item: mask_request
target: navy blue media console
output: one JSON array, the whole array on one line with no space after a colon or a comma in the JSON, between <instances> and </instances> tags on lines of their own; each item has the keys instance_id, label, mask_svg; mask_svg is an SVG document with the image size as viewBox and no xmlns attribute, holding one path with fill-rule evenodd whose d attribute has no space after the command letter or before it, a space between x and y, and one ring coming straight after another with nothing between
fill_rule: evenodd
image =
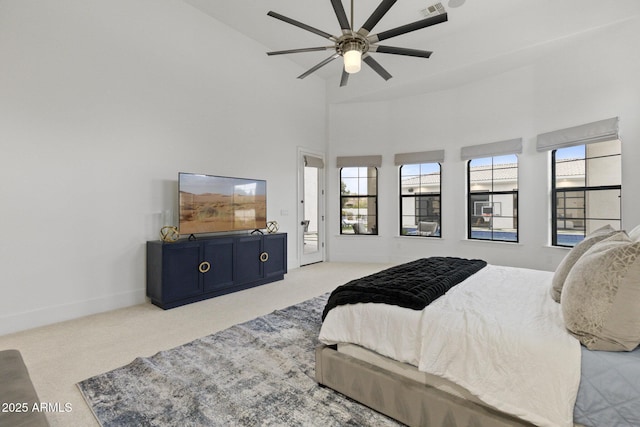
<instances>
[{"instance_id":1,"label":"navy blue media console","mask_svg":"<svg viewBox=\"0 0 640 427\"><path fill-rule=\"evenodd\" d=\"M276 233L261 235L232 235L209 237L200 237L195 240L180 240L174 243L167 243L160 241L147 241L147 295L154 305L167 309L283 279L287 269L287 233Z\"/></svg>"}]
</instances>

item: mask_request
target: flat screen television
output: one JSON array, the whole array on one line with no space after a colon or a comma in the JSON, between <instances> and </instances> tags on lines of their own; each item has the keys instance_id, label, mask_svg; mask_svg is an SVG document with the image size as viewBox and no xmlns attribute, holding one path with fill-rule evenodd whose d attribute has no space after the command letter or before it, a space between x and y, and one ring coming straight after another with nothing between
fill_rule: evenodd
<instances>
[{"instance_id":1,"label":"flat screen television","mask_svg":"<svg viewBox=\"0 0 640 427\"><path fill-rule=\"evenodd\" d=\"M183 235L191 234L254 230L266 228L266 180L260 180L180 172L178 181L179 197L179 233Z\"/></svg>"}]
</instances>

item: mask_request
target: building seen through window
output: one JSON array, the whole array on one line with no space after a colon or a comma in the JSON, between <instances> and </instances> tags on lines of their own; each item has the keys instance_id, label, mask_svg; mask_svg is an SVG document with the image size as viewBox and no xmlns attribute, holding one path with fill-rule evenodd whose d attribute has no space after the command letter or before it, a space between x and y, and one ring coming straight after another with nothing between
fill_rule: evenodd
<instances>
[{"instance_id":1,"label":"building seen through window","mask_svg":"<svg viewBox=\"0 0 640 427\"><path fill-rule=\"evenodd\" d=\"M377 205L377 167L344 167L340 169L341 189L340 203L341 213L341 234L357 234L378 235Z\"/></svg>"},{"instance_id":2,"label":"building seen through window","mask_svg":"<svg viewBox=\"0 0 640 427\"><path fill-rule=\"evenodd\" d=\"M619 140L608 141L557 149L552 152L552 245L573 247L588 234L605 225L610 225L615 229L621 229L621 144Z\"/></svg>"},{"instance_id":3,"label":"building seen through window","mask_svg":"<svg viewBox=\"0 0 640 427\"><path fill-rule=\"evenodd\" d=\"M441 177L440 170L442 166L438 163L423 163L421 164L408 164L400 166L400 235L408 236L441 237Z\"/></svg>"},{"instance_id":4,"label":"building seen through window","mask_svg":"<svg viewBox=\"0 0 640 427\"><path fill-rule=\"evenodd\" d=\"M481 158L469 160L468 164L468 228L467 237L470 239L518 242L518 158L516 154L493 157Z\"/></svg>"}]
</instances>

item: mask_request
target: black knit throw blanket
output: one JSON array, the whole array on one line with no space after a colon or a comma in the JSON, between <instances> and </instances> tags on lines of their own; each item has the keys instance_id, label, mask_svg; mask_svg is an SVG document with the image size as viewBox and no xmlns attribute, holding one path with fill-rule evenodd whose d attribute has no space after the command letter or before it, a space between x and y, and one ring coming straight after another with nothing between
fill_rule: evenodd
<instances>
[{"instance_id":1,"label":"black knit throw blanket","mask_svg":"<svg viewBox=\"0 0 640 427\"><path fill-rule=\"evenodd\" d=\"M322 315L322 321L331 309L339 305L362 303L383 303L417 310L421 310L436 299L443 295L450 289L486 266L486 262L482 260L474 260L452 257L432 257L420 259L393 267L365 277L353 280L335 289L331 294Z\"/></svg>"}]
</instances>

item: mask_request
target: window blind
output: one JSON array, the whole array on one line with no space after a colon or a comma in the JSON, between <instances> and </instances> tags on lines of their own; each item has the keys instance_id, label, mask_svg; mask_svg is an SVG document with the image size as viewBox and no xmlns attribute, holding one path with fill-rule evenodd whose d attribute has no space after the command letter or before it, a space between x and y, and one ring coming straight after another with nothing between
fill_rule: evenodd
<instances>
[{"instance_id":1,"label":"window blind","mask_svg":"<svg viewBox=\"0 0 640 427\"><path fill-rule=\"evenodd\" d=\"M432 151L428 151L408 153L401 153L395 154L394 161L396 166L400 166L406 164L434 163L440 163L444 161L444 150L434 150Z\"/></svg>"},{"instance_id":2,"label":"window blind","mask_svg":"<svg viewBox=\"0 0 640 427\"><path fill-rule=\"evenodd\" d=\"M536 148L538 152L549 151L560 148L619 139L618 130L619 121L618 117L612 118L568 128L545 133L538 135L537 140Z\"/></svg>"},{"instance_id":3,"label":"window blind","mask_svg":"<svg viewBox=\"0 0 640 427\"><path fill-rule=\"evenodd\" d=\"M309 167L320 168L318 169L324 168L324 162L321 158L308 155L305 155L304 158L305 166Z\"/></svg>"},{"instance_id":4,"label":"window blind","mask_svg":"<svg viewBox=\"0 0 640 427\"><path fill-rule=\"evenodd\" d=\"M496 156L512 154L518 154L522 153L522 138L508 140L472 146L462 147L461 152L461 160L469 160L477 158L491 157Z\"/></svg>"},{"instance_id":5,"label":"window blind","mask_svg":"<svg viewBox=\"0 0 640 427\"><path fill-rule=\"evenodd\" d=\"M337 157L337 168L348 167L380 167L382 163L382 155L371 155L369 156L357 156Z\"/></svg>"}]
</instances>

